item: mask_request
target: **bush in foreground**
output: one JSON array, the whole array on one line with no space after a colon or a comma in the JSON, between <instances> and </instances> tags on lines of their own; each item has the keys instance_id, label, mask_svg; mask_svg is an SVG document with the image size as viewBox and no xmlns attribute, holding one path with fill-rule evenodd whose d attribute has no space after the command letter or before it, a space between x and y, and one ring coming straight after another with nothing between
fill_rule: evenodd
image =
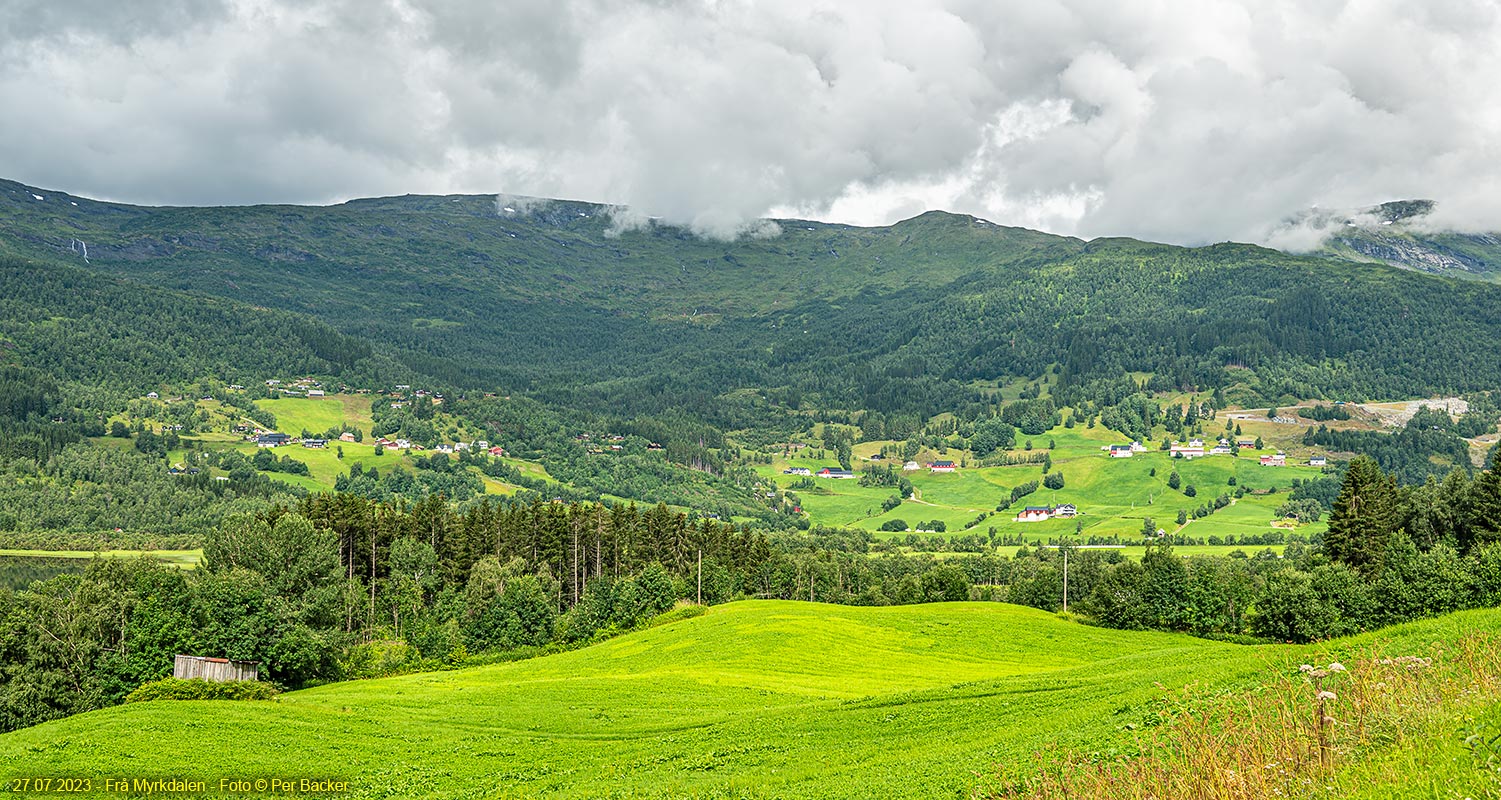
<instances>
[{"instance_id":1,"label":"bush in foreground","mask_svg":"<svg viewBox=\"0 0 1501 800\"><path fill-rule=\"evenodd\" d=\"M125 702L144 702L160 700L271 700L277 693L272 684L256 681L213 682L199 679L166 678L143 684L126 696Z\"/></svg>"}]
</instances>

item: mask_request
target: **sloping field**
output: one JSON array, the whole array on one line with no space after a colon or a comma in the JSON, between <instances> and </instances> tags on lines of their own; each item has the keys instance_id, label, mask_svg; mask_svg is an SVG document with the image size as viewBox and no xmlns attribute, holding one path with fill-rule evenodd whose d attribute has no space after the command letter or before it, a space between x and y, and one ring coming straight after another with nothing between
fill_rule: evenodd
<instances>
[{"instance_id":1,"label":"sloping field","mask_svg":"<svg viewBox=\"0 0 1501 800\"><path fill-rule=\"evenodd\" d=\"M1021 763L1051 744L1095 751L1129 743L1128 727L1147 723L1162 688L1196 682L1207 691L1250 684L1304 651L1291 648L1233 646L1169 634L1099 630L1018 606L970 603L878 608L843 607L780 601L752 601L717 607L701 617L621 637L584 650L511 664L326 686L255 703L160 702L112 708L0 736L0 776L92 776L98 789L104 777L186 777L217 788L221 779L280 776L345 779L352 797L955 797L989 783L998 763ZM1492 614L1466 616L1470 627L1497 623ZM1417 630L1415 642L1440 635L1437 630Z\"/></svg>"}]
</instances>

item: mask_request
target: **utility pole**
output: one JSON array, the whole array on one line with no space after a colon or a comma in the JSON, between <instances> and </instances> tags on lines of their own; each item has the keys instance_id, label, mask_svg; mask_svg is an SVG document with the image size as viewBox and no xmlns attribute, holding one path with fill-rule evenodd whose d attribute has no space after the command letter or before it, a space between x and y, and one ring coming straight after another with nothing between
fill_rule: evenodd
<instances>
[{"instance_id":1,"label":"utility pole","mask_svg":"<svg viewBox=\"0 0 1501 800\"><path fill-rule=\"evenodd\" d=\"M1068 613L1068 558L1069 550L1066 544L1063 547L1063 612Z\"/></svg>"}]
</instances>

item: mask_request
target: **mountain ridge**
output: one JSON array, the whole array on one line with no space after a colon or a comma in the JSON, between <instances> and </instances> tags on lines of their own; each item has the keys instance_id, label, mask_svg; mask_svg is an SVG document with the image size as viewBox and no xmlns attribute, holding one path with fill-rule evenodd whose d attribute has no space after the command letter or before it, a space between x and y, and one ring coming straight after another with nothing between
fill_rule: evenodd
<instances>
[{"instance_id":1,"label":"mountain ridge","mask_svg":"<svg viewBox=\"0 0 1501 800\"><path fill-rule=\"evenodd\" d=\"M453 387L536 391L585 406L627 413L693 406L746 389L807 397L823 407L869 408L930 416L970 400L971 385L1062 370L1072 381L1113 380L1126 373L1156 374L1166 387L1225 388L1244 378L1227 368L1255 365L1249 397L1401 396L1468 391L1501 382L1501 369L1478 365L1465 343L1501 335L1501 325L1486 311L1499 301L1486 285L1227 242L1193 249L1110 236L1086 242L936 211L878 229L815 223L783 224L779 236L718 242L662 223L617 232L606 206L559 200L496 217L496 196L413 196L362 199L334 206L136 207L74 199L0 182L0 251L138 282L307 315L380 348L412 371ZM1425 368L1408 369L1417 352Z\"/></svg>"}]
</instances>

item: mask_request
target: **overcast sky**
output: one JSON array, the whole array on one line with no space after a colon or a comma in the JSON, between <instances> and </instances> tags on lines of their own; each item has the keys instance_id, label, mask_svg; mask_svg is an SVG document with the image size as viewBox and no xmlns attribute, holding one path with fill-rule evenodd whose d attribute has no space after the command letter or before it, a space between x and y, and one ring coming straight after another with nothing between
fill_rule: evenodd
<instances>
[{"instance_id":1,"label":"overcast sky","mask_svg":"<svg viewBox=\"0 0 1501 800\"><path fill-rule=\"evenodd\" d=\"M867 0L827 1L499 0L277 2L273 0L0 0L0 176L101 198L152 204L322 203L381 194L500 192L616 203L722 235L767 214L881 225L935 208L1082 237L1121 235L1192 244L1225 239L1279 243L1278 222L1303 208L1347 208L1411 196L1438 199L1445 224L1466 229L1501 229L1501 11L1489 0Z\"/></svg>"}]
</instances>

